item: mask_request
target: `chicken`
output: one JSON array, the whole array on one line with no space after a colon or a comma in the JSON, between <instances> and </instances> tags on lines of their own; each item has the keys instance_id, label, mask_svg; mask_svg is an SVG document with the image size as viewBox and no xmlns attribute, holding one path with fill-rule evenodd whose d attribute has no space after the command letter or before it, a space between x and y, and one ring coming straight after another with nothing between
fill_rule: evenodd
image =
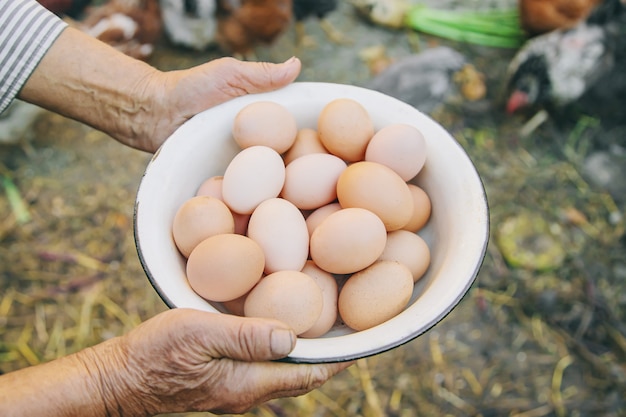
<instances>
[{"instance_id":1,"label":"chicken","mask_svg":"<svg viewBox=\"0 0 626 417\"><path fill-rule=\"evenodd\" d=\"M288 29L292 21L293 5L291 0L217 0L217 24L216 41L223 52L245 59L254 59L254 50L256 46L263 44L270 44Z\"/></svg>"},{"instance_id":2,"label":"chicken","mask_svg":"<svg viewBox=\"0 0 626 417\"><path fill-rule=\"evenodd\" d=\"M509 65L507 80L507 113L514 113L525 108L561 108L576 101L588 91L597 81L611 72L614 68L618 55L624 55L624 33L622 27L625 23L623 8L618 0L606 0L601 9L573 28L557 30L532 38L518 52Z\"/></svg>"},{"instance_id":3,"label":"chicken","mask_svg":"<svg viewBox=\"0 0 626 417\"><path fill-rule=\"evenodd\" d=\"M82 20L71 22L74 26L88 34L114 47L124 53L137 59L146 60L153 54L154 46L162 34L162 22L158 0L113 0L102 5L85 8L85 16Z\"/></svg>"},{"instance_id":4,"label":"chicken","mask_svg":"<svg viewBox=\"0 0 626 417\"><path fill-rule=\"evenodd\" d=\"M594 83L608 68L610 61L604 41L605 34L600 27L589 25L583 22L570 31L557 31L535 38L520 50L509 66L510 77L508 97L506 108L508 113L512 114L526 108L553 107L562 107L580 98L590 84Z\"/></svg>"},{"instance_id":5,"label":"chicken","mask_svg":"<svg viewBox=\"0 0 626 417\"><path fill-rule=\"evenodd\" d=\"M165 34L173 44L195 50L201 51L206 49L215 43L215 38L217 23L215 15L216 11L216 0L160 0L160 5Z\"/></svg>"},{"instance_id":6,"label":"chicken","mask_svg":"<svg viewBox=\"0 0 626 417\"><path fill-rule=\"evenodd\" d=\"M548 32L557 29L566 29L574 27L589 16L594 8L605 0L519 0L520 21L523 28L529 35L536 35Z\"/></svg>"},{"instance_id":7,"label":"chicken","mask_svg":"<svg viewBox=\"0 0 626 417\"><path fill-rule=\"evenodd\" d=\"M591 114L609 124L623 120L623 103L626 98L626 80L623 76L626 65L626 14L618 0L610 4L611 0L607 0L598 11L572 29L553 31L533 38L516 54L509 67L506 84L506 110L509 114L532 111L536 113L522 129L522 135L528 135L551 116L560 123L568 120L567 116L583 113ZM619 5L620 9L612 9L614 5Z\"/></svg>"},{"instance_id":8,"label":"chicken","mask_svg":"<svg viewBox=\"0 0 626 417\"><path fill-rule=\"evenodd\" d=\"M298 45L315 45L315 41L311 37L306 35L304 25L305 20L311 17L315 17L319 20L320 26L327 36L331 41L340 44L348 44L351 42L346 39L342 32L333 26L327 19L328 14L336 10L338 4L338 0L293 0L293 11L295 22L295 27L297 39L296 41Z\"/></svg>"}]
</instances>

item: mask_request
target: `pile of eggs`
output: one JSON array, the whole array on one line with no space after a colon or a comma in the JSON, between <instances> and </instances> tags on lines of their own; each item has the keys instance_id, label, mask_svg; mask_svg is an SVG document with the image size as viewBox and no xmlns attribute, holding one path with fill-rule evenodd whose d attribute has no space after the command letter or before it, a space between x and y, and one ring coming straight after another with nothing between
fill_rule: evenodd
<instances>
[{"instance_id":1,"label":"pile of eggs","mask_svg":"<svg viewBox=\"0 0 626 417\"><path fill-rule=\"evenodd\" d=\"M221 303L231 314L278 319L290 325L300 337L322 337L338 322L358 331L368 329L386 321L403 311L413 294L414 285L425 273L430 263L430 248L417 232L429 221L431 202L425 191L410 181L416 177L426 163L426 145L423 135L416 127L405 124L390 124L377 131L366 109L354 99L340 98L327 103L317 117L317 129L298 128L295 117L282 105L269 101L254 102L241 109L233 122L232 135L240 150L230 162L223 175L206 178L193 197L181 204L173 220L172 233L177 248L186 259L186 273L190 287L206 301Z\"/></svg>"}]
</instances>

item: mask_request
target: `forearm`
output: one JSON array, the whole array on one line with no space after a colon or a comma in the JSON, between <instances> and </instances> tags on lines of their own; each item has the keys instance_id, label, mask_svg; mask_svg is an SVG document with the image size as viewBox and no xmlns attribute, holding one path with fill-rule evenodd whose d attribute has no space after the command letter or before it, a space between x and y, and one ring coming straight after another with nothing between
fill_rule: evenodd
<instances>
[{"instance_id":1,"label":"forearm","mask_svg":"<svg viewBox=\"0 0 626 417\"><path fill-rule=\"evenodd\" d=\"M91 348L50 362L16 371L0 376L0 415L4 417L30 416L53 417L79 416L84 417L117 416L141 416L146 415L137 400L136 393L126 387L124 355L120 348L120 338L116 338Z\"/></svg>"},{"instance_id":2,"label":"forearm","mask_svg":"<svg viewBox=\"0 0 626 417\"><path fill-rule=\"evenodd\" d=\"M143 145L137 143L137 126L150 120L149 116L162 101L154 95L163 92L162 88L153 84L161 82L160 72L146 63L127 56L107 45L73 28L70 27L64 30L41 61L19 94L20 98L84 123L105 132L129 146L138 147ZM141 131L145 134L146 128L142 126Z\"/></svg>"}]
</instances>

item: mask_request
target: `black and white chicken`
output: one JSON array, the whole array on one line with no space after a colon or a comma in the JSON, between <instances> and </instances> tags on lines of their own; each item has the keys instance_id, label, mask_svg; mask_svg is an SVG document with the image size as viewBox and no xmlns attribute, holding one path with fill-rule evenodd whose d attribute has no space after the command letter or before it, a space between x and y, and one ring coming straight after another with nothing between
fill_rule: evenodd
<instances>
[{"instance_id":1,"label":"black and white chicken","mask_svg":"<svg viewBox=\"0 0 626 417\"><path fill-rule=\"evenodd\" d=\"M549 113L569 106L582 104L583 98L594 96L600 88L610 87L605 93L615 96L626 93L626 82L609 85L615 81L608 81L616 76L622 77L626 66L626 15L623 4L618 0L606 0L592 14L589 18L570 29L559 29L530 39L518 52L509 65L506 90L507 94L506 110L510 114L527 110L543 110Z\"/></svg>"}]
</instances>

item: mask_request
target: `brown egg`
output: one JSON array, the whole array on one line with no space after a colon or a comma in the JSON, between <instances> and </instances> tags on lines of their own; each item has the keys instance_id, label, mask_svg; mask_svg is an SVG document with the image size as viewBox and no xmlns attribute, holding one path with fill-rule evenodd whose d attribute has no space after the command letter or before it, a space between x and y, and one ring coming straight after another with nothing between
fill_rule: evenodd
<instances>
[{"instance_id":1,"label":"brown egg","mask_svg":"<svg viewBox=\"0 0 626 417\"><path fill-rule=\"evenodd\" d=\"M327 216L314 230L310 240L310 256L317 266L328 272L336 274L349 274L360 270L375 262L382 253L386 242L387 233L381 219L370 211L362 208L346 208L335 212Z\"/></svg>"},{"instance_id":2,"label":"brown egg","mask_svg":"<svg viewBox=\"0 0 626 417\"><path fill-rule=\"evenodd\" d=\"M305 210L313 210L330 203L336 199L337 195L337 181L340 175L347 167L346 163L338 157L330 154L314 153L315 154L304 155L288 164L285 171L285 181L280 195L291 202L300 209Z\"/></svg>"},{"instance_id":3,"label":"brown egg","mask_svg":"<svg viewBox=\"0 0 626 417\"><path fill-rule=\"evenodd\" d=\"M220 200L214 197L208 196L195 196L183 203L176 213L173 221L172 230L173 237L177 247L183 256L188 257L192 251L200 242L209 237L217 234L234 232L234 219L228 207Z\"/></svg>"},{"instance_id":4,"label":"brown egg","mask_svg":"<svg viewBox=\"0 0 626 417\"><path fill-rule=\"evenodd\" d=\"M413 201L408 185L398 174L388 167L378 163L366 161L362 161L351 164L343 171L338 180L337 187L337 198L343 208L358 207L369 210L380 217L388 231L398 230L407 224L413 213Z\"/></svg>"},{"instance_id":5,"label":"brown egg","mask_svg":"<svg viewBox=\"0 0 626 417\"><path fill-rule=\"evenodd\" d=\"M384 127L377 132L370 141L366 149L365 160L380 163L392 169L405 181L412 179L421 171L426 159L426 143L421 131L412 125L404 124L392 124Z\"/></svg>"},{"instance_id":6,"label":"brown egg","mask_svg":"<svg viewBox=\"0 0 626 417\"><path fill-rule=\"evenodd\" d=\"M301 337L310 338L320 337L327 333L333 326L337 318L337 311L338 287L337 282L333 275L316 266L313 261L308 260L301 272L310 276L321 287L323 298L323 308L319 318L313 326L308 330L300 335Z\"/></svg>"},{"instance_id":7,"label":"brown egg","mask_svg":"<svg viewBox=\"0 0 626 417\"><path fill-rule=\"evenodd\" d=\"M220 234L208 238L201 242L191 253L187 261L186 270L189 284L196 293L207 300L219 302L233 300L244 295L254 287L262 276L265 261L261 247L250 238L236 234Z\"/></svg>"},{"instance_id":8,"label":"brown egg","mask_svg":"<svg viewBox=\"0 0 626 417\"><path fill-rule=\"evenodd\" d=\"M237 298L232 300L224 301L220 304L231 314L239 316L244 316L244 309L245 301L247 297L248 293L247 293Z\"/></svg>"},{"instance_id":9,"label":"brown egg","mask_svg":"<svg viewBox=\"0 0 626 417\"><path fill-rule=\"evenodd\" d=\"M222 190L223 176L213 176L204 181L197 190L196 195L199 196L203 195L217 198L223 201ZM248 223L250 216L249 214L242 214L231 211L234 221L234 233L245 235L247 230Z\"/></svg>"},{"instance_id":10,"label":"brown egg","mask_svg":"<svg viewBox=\"0 0 626 417\"><path fill-rule=\"evenodd\" d=\"M273 149L280 154L286 151L293 145L298 131L296 119L290 111L282 105L271 101L259 101L250 104L241 109L235 118L232 131L235 142L243 149L257 145L261 145L269 147Z\"/></svg>"},{"instance_id":11,"label":"brown egg","mask_svg":"<svg viewBox=\"0 0 626 417\"><path fill-rule=\"evenodd\" d=\"M338 303L339 315L347 326L358 331L368 329L389 320L403 311L411 297L414 286L412 275L408 268L404 265L394 261L379 261L367 268L352 275L343 286L339 294Z\"/></svg>"},{"instance_id":12,"label":"brown egg","mask_svg":"<svg viewBox=\"0 0 626 417\"><path fill-rule=\"evenodd\" d=\"M412 232L404 230L398 230L388 233L386 247L378 260L396 261L408 267L412 274L414 282L418 281L424 275L430 264L430 250L426 242L418 235Z\"/></svg>"},{"instance_id":13,"label":"brown egg","mask_svg":"<svg viewBox=\"0 0 626 417\"><path fill-rule=\"evenodd\" d=\"M431 214L431 202L429 197L423 189L416 185L409 183L408 185L413 201L413 212L411 217L407 224L401 228L412 232L416 232L420 230L425 226L429 219Z\"/></svg>"},{"instance_id":14,"label":"brown egg","mask_svg":"<svg viewBox=\"0 0 626 417\"><path fill-rule=\"evenodd\" d=\"M287 324L299 335L310 329L317 321L322 311L323 305L323 297L321 288L311 277L302 272L286 270L272 273L266 276L249 292L244 305L245 317L259 317L276 319Z\"/></svg>"},{"instance_id":15,"label":"brown egg","mask_svg":"<svg viewBox=\"0 0 626 417\"><path fill-rule=\"evenodd\" d=\"M365 108L355 100L344 98L340 98L332 101L323 108L318 118L318 132L321 143L329 152L349 162L351 162L363 160L367 146L375 131L373 123L369 114Z\"/></svg>"},{"instance_id":16,"label":"brown egg","mask_svg":"<svg viewBox=\"0 0 626 417\"><path fill-rule=\"evenodd\" d=\"M313 232L322 221L331 214L341 209L340 203L331 203L315 210L309 214L306 218L306 223L309 234L310 237Z\"/></svg>"},{"instance_id":17,"label":"brown egg","mask_svg":"<svg viewBox=\"0 0 626 417\"><path fill-rule=\"evenodd\" d=\"M223 201L222 194L222 188L223 176L212 176L203 181L201 185L197 188L196 195L199 196L203 195L206 196L211 196L219 199Z\"/></svg>"},{"instance_id":18,"label":"brown egg","mask_svg":"<svg viewBox=\"0 0 626 417\"><path fill-rule=\"evenodd\" d=\"M323 146L315 129L307 128L301 128L298 132L293 145L284 153L283 158L286 165L301 156L313 153L329 153L324 146Z\"/></svg>"}]
</instances>

